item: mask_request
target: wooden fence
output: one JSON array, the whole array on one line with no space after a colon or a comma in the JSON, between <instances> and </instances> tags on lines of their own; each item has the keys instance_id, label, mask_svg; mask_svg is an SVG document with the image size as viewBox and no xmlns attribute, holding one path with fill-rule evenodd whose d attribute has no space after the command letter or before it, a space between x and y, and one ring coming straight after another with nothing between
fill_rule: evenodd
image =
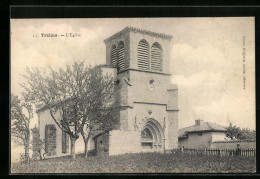
<instances>
[{"instance_id":1,"label":"wooden fence","mask_svg":"<svg viewBox=\"0 0 260 179\"><path fill-rule=\"evenodd\" d=\"M256 149L243 149L239 150L235 149L206 149L208 148L203 149L185 148L179 148L177 149L173 149L172 153L177 153L179 152L193 154L202 154L211 155L228 156L232 156L236 155L241 156L256 156Z\"/></svg>"}]
</instances>

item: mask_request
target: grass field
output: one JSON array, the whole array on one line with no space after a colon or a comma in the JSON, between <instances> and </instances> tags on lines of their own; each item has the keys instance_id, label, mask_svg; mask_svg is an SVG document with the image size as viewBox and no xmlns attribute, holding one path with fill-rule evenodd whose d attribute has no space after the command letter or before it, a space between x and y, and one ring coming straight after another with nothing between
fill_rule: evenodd
<instances>
[{"instance_id":1,"label":"grass field","mask_svg":"<svg viewBox=\"0 0 260 179\"><path fill-rule=\"evenodd\" d=\"M11 173L112 173L182 173L251 173L256 171L256 161L255 157L231 156L218 156L196 155L184 153L167 154L155 153L141 153L139 154L128 154L116 156L91 156L86 159L81 155L77 155L76 159L71 159L69 156L65 157L49 159L45 159L41 161L32 161L28 164L20 163L12 163Z\"/></svg>"}]
</instances>

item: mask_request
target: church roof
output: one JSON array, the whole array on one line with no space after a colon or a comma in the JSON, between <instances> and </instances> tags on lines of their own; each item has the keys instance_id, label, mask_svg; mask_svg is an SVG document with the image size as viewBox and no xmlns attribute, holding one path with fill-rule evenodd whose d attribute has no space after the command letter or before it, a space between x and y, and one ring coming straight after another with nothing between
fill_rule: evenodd
<instances>
[{"instance_id":1,"label":"church roof","mask_svg":"<svg viewBox=\"0 0 260 179\"><path fill-rule=\"evenodd\" d=\"M138 28L132 27L127 27L122 30L113 35L108 38L104 40L105 43L109 41L109 40L118 36L128 31L138 32L139 33L146 34L151 36L163 38L168 39L170 40L172 37L173 36L161 33L154 32Z\"/></svg>"},{"instance_id":2,"label":"church roof","mask_svg":"<svg viewBox=\"0 0 260 179\"><path fill-rule=\"evenodd\" d=\"M199 125L195 125L184 128L178 130L178 137L180 138L184 138L188 137L189 132L190 133L203 132L224 132L226 131L226 127L216 124L215 124L208 122L204 122Z\"/></svg>"}]
</instances>

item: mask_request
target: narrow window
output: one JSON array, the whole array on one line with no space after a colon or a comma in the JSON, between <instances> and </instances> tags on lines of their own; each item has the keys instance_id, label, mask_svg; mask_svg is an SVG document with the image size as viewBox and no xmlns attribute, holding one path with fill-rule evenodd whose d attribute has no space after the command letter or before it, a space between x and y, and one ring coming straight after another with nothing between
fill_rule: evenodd
<instances>
[{"instance_id":1,"label":"narrow window","mask_svg":"<svg viewBox=\"0 0 260 179\"><path fill-rule=\"evenodd\" d=\"M111 51L111 63L112 67L117 67L117 50L115 45L113 45Z\"/></svg>"},{"instance_id":2,"label":"narrow window","mask_svg":"<svg viewBox=\"0 0 260 179\"><path fill-rule=\"evenodd\" d=\"M155 43L152 45L151 52L151 70L162 71L162 49L160 45L161 44Z\"/></svg>"},{"instance_id":3,"label":"narrow window","mask_svg":"<svg viewBox=\"0 0 260 179\"><path fill-rule=\"evenodd\" d=\"M66 132L62 131L62 153L68 153L68 141L69 143L68 134Z\"/></svg>"},{"instance_id":4,"label":"narrow window","mask_svg":"<svg viewBox=\"0 0 260 179\"><path fill-rule=\"evenodd\" d=\"M138 44L138 67L139 69L143 69L145 70L149 69L149 57L148 44L145 40L141 40Z\"/></svg>"},{"instance_id":5,"label":"narrow window","mask_svg":"<svg viewBox=\"0 0 260 179\"><path fill-rule=\"evenodd\" d=\"M49 152L48 147L48 142L49 144L48 137L49 139L48 134L48 125L46 125L45 128L45 153L48 153Z\"/></svg>"},{"instance_id":6,"label":"narrow window","mask_svg":"<svg viewBox=\"0 0 260 179\"><path fill-rule=\"evenodd\" d=\"M124 44L121 40L121 42L119 42L118 49L118 66L120 72L123 68L124 70L124 62L125 58L124 49Z\"/></svg>"}]
</instances>

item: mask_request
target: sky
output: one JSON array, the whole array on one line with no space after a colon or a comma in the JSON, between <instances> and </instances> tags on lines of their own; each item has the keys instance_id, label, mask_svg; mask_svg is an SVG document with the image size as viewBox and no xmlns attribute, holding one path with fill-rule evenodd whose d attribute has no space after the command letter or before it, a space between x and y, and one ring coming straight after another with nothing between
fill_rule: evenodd
<instances>
[{"instance_id":1,"label":"sky","mask_svg":"<svg viewBox=\"0 0 260 179\"><path fill-rule=\"evenodd\" d=\"M179 118L178 116L179 129L187 126L194 125L196 119L200 119L205 121L227 126L231 123L242 128L246 128L255 129L255 38L254 25L255 21L253 17L235 17L231 18L123 18L103 19L99 18L85 19L11 19L11 92L17 95L21 94L22 88L18 85L24 81L22 74L24 74L26 67L42 67L51 66L56 69L61 65L70 64L74 61L86 60L89 65L104 64L106 61L105 57L106 51L103 40L128 26L135 27L160 33L168 34L173 36L171 46L171 69L172 73L171 80L172 83L177 83L179 88ZM75 33L80 34L80 37L59 37L55 38L41 37L41 33L52 33L56 34ZM34 116L33 125L37 123L37 115ZM243 78L246 79L244 84Z\"/></svg>"}]
</instances>

